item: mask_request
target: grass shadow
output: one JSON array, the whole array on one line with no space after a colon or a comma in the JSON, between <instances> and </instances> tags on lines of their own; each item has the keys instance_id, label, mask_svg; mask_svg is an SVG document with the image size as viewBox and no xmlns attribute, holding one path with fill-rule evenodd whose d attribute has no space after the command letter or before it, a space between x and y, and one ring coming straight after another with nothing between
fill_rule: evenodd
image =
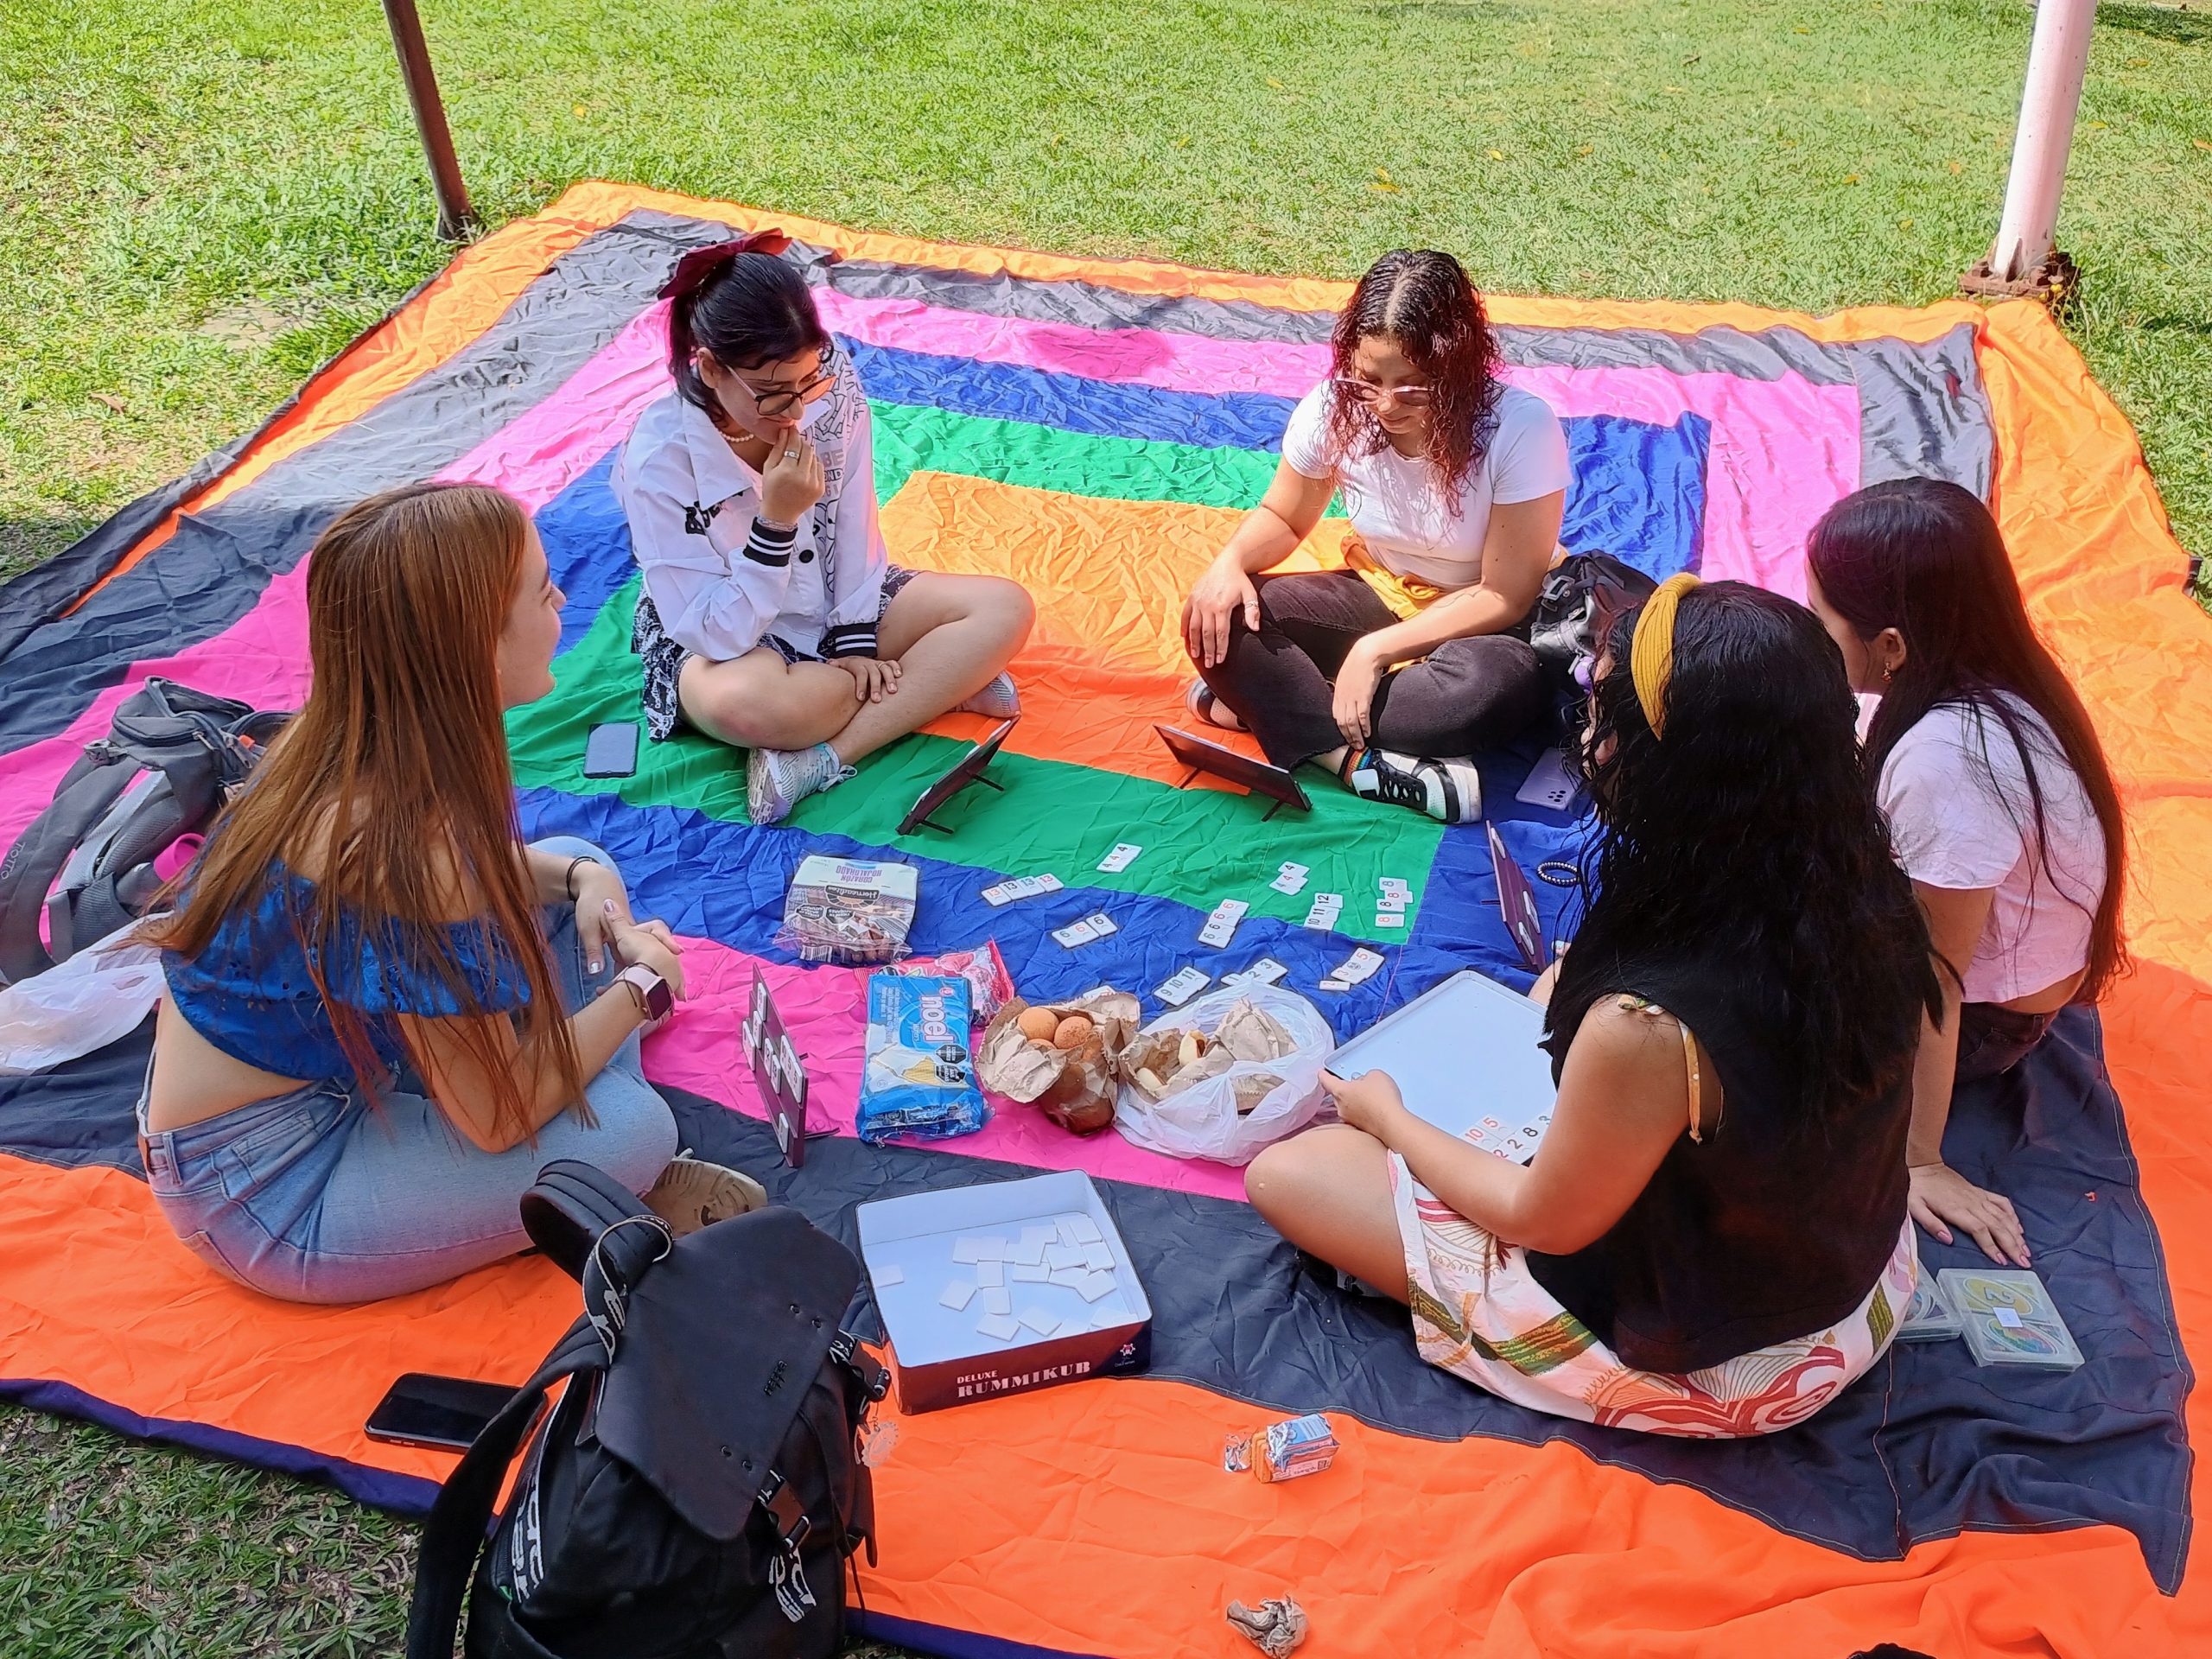
<instances>
[{"instance_id":1,"label":"grass shadow","mask_svg":"<svg viewBox=\"0 0 2212 1659\"><path fill-rule=\"evenodd\" d=\"M2212 12L2138 3L2106 3L2097 6L2095 23L2114 27L2182 45L2196 45L2212 40Z\"/></svg>"}]
</instances>

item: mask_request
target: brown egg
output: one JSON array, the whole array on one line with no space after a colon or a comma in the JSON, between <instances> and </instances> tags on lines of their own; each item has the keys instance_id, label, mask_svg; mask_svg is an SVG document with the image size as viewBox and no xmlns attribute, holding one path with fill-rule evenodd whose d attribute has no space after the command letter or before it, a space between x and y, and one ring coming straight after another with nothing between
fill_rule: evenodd
<instances>
[{"instance_id":1,"label":"brown egg","mask_svg":"<svg viewBox=\"0 0 2212 1659\"><path fill-rule=\"evenodd\" d=\"M1018 1026L1024 1037L1039 1042L1052 1042L1060 1024L1060 1017L1041 1007L1029 1007L1018 1015Z\"/></svg>"},{"instance_id":2,"label":"brown egg","mask_svg":"<svg viewBox=\"0 0 2212 1659\"><path fill-rule=\"evenodd\" d=\"M1095 1029L1094 1022L1087 1016L1078 1014L1068 1015L1059 1021L1052 1039L1054 1047L1071 1051L1080 1047L1090 1039Z\"/></svg>"}]
</instances>

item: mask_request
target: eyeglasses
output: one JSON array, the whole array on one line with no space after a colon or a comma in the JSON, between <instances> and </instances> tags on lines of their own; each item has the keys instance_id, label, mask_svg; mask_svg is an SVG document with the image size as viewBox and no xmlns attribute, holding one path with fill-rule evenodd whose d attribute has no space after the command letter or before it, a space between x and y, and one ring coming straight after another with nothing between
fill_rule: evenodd
<instances>
[{"instance_id":1,"label":"eyeglasses","mask_svg":"<svg viewBox=\"0 0 2212 1659\"><path fill-rule=\"evenodd\" d=\"M1434 393L1433 386L1419 385L1387 388L1351 376L1339 376L1333 383L1341 394L1363 405L1372 407L1386 397L1400 406L1408 408L1426 407L1432 403Z\"/></svg>"},{"instance_id":2,"label":"eyeglasses","mask_svg":"<svg viewBox=\"0 0 2212 1659\"><path fill-rule=\"evenodd\" d=\"M761 388L737 377L753 399L760 415L776 419L795 411L833 383L836 374L833 349L824 348L817 376L796 388Z\"/></svg>"}]
</instances>

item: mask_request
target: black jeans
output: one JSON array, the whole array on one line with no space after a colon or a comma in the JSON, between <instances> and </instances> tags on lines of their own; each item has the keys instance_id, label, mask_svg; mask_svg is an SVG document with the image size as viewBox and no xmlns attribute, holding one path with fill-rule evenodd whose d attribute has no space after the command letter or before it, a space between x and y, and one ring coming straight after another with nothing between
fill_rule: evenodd
<instances>
[{"instance_id":1,"label":"black jeans","mask_svg":"<svg viewBox=\"0 0 2212 1659\"><path fill-rule=\"evenodd\" d=\"M1961 1084L1996 1076L2010 1071L2039 1044L2056 1020L2054 1014L2028 1014L1991 1003L1967 1002L1961 1007L1955 1081Z\"/></svg>"},{"instance_id":2,"label":"black jeans","mask_svg":"<svg viewBox=\"0 0 2212 1659\"><path fill-rule=\"evenodd\" d=\"M1356 640L1400 620L1358 574L1342 570L1257 578L1261 622L1257 632L1246 628L1241 610L1233 616L1227 652L1219 665L1200 671L1217 699L1236 713L1273 763L1287 768L1340 747L1344 741L1332 717L1332 678ZM1376 695L1370 727L1376 747L1418 757L1457 758L1509 743L1542 717L1548 703L1541 665L1527 641L1509 633L1448 640L1423 660L1383 676Z\"/></svg>"}]
</instances>

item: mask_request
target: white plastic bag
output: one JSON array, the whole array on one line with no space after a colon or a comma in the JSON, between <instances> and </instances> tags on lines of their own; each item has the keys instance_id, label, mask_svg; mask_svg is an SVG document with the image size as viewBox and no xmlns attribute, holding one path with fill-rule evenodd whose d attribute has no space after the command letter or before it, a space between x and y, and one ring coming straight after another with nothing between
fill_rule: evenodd
<instances>
[{"instance_id":1,"label":"white plastic bag","mask_svg":"<svg viewBox=\"0 0 2212 1659\"><path fill-rule=\"evenodd\" d=\"M164 985L159 950L133 937L141 924L135 921L43 971L0 988L0 1075L21 1075L46 1069L90 1052L131 1033L156 1007Z\"/></svg>"},{"instance_id":2,"label":"white plastic bag","mask_svg":"<svg viewBox=\"0 0 2212 1659\"><path fill-rule=\"evenodd\" d=\"M1268 1062L1242 1062L1154 1103L1127 1080L1118 1090L1115 1122L1118 1132L1138 1147L1178 1157L1206 1158L1241 1166L1265 1147L1304 1128L1325 1105L1318 1077L1338 1043L1332 1027L1306 999L1275 986L1227 986L1157 1019L1139 1032L1137 1041L1162 1030L1196 1029L1211 1036L1236 1002L1246 1000L1287 1029L1296 1046L1289 1055ZM1237 1081L1264 1072L1283 1078L1247 1114L1236 1108Z\"/></svg>"}]
</instances>

